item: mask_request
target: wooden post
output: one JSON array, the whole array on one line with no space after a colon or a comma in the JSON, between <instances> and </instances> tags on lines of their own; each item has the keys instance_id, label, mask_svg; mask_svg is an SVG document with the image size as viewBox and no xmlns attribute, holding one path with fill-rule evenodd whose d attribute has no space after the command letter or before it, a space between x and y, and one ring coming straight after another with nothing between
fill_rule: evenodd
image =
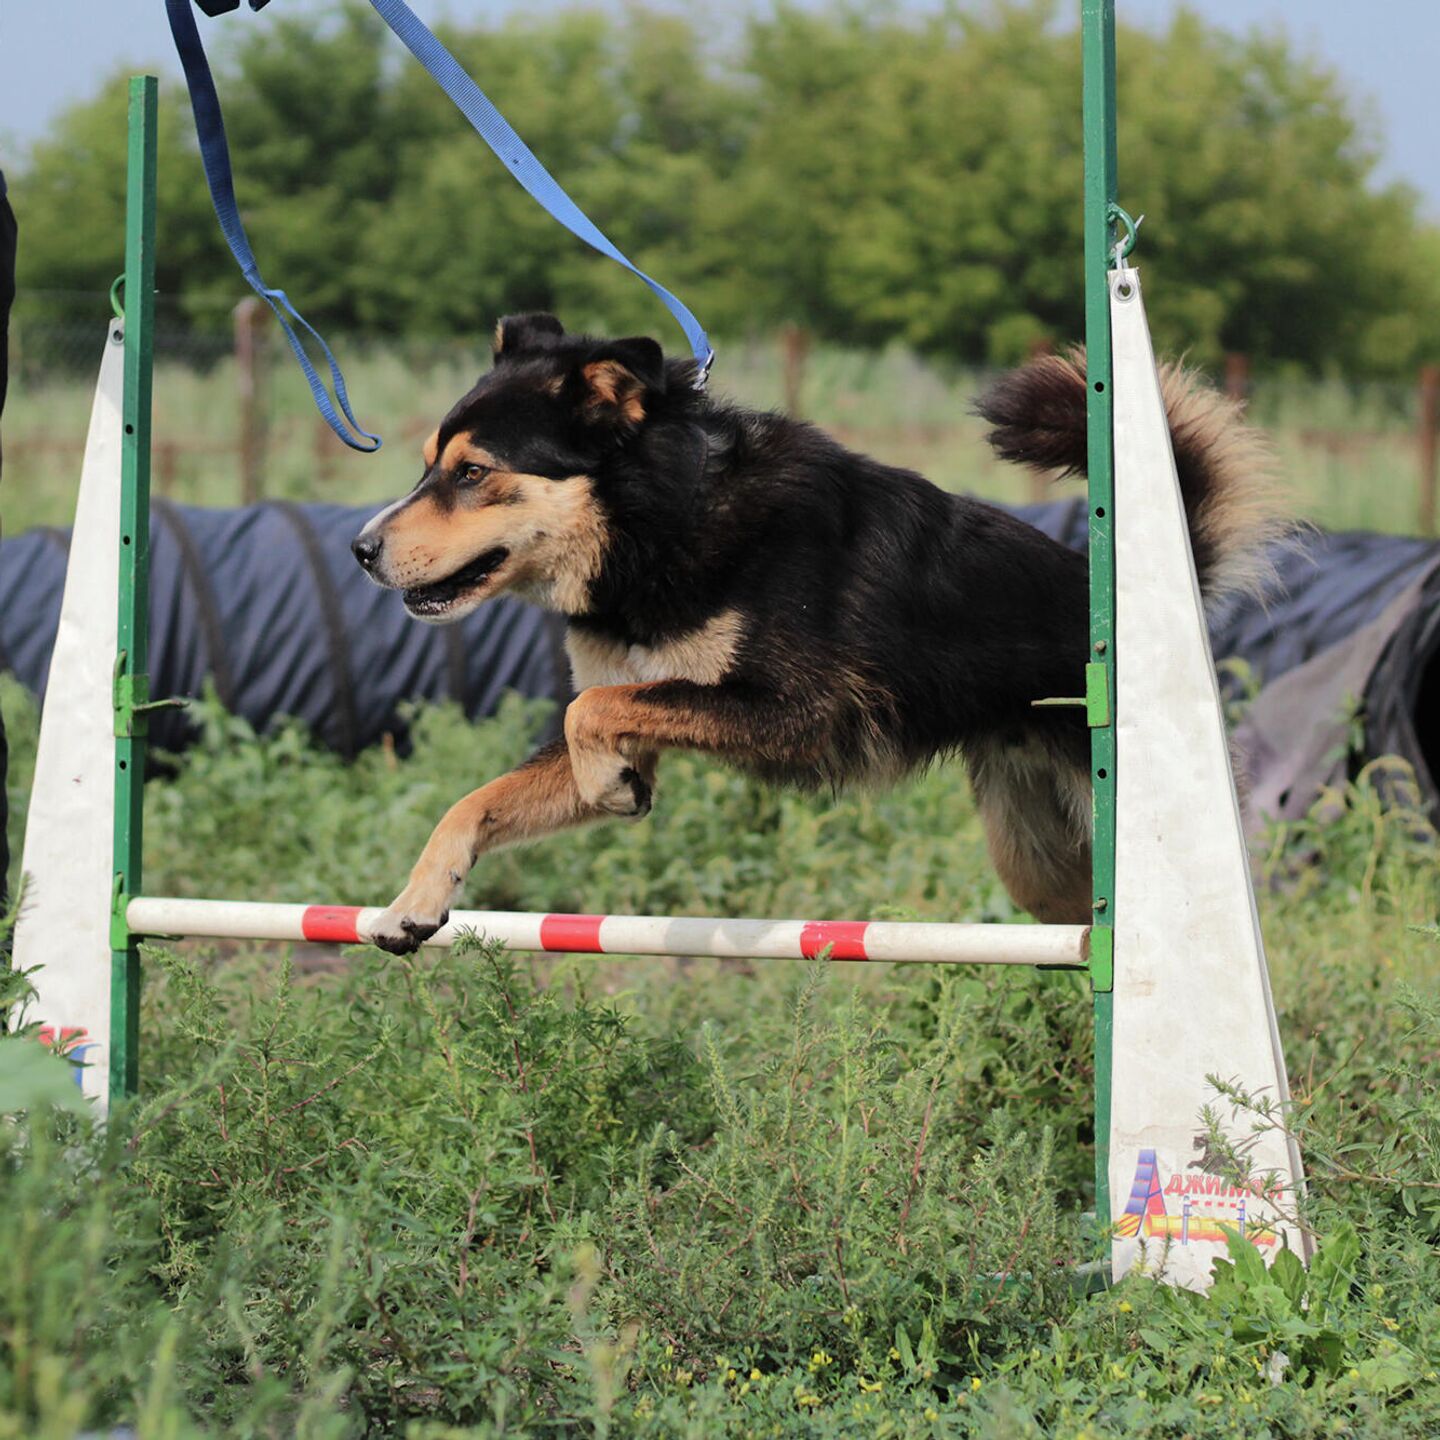
<instances>
[{"instance_id":1,"label":"wooden post","mask_svg":"<svg viewBox=\"0 0 1440 1440\"><path fill-rule=\"evenodd\" d=\"M1053 476L1033 470L1028 470L1028 501L1033 504L1045 503L1053 498ZM1047 335L1036 335L1027 343L1026 356L1028 361L1054 355L1056 351L1052 338Z\"/></svg>"},{"instance_id":2,"label":"wooden post","mask_svg":"<svg viewBox=\"0 0 1440 1440\"><path fill-rule=\"evenodd\" d=\"M1032 504L1043 504L1053 498L1053 475L1027 468L1028 480L1028 501ZM1027 343L1026 354L1027 361L1033 361L1056 354L1055 347L1051 338L1045 335L1037 335Z\"/></svg>"},{"instance_id":3,"label":"wooden post","mask_svg":"<svg viewBox=\"0 0 1440 1440\"><path fill-rule=\"evenodd\" d=\"M1247 354L1235 352L1228 352L1225 357L1225 390L1228 397L1237 402L1243 403L1247 401L1250 393L1250 360Z\"/></svg>"},{"instance_id":4,"label":"wooden post","mask_svg":"<svg viewBox=\"0 0 1440 1440\"><path fill-rule=\"evenodd\" d=\"M268 309L258 297L252 296L240 301L233 310L234 345L240 405L240 428L239 445L241 476L241 503L247 505L256 503L261 499L266 456L267 422L264 389L264 330Z\"/></svg>"},{"instance_id":5,"label":"wooden post","mask_svg":"<svg viewBox=\"0 0 1440 1440\"><path fill-rule=\"evenodd\" d=\"M789 415L796 417L801 416L805 371L811 344L811 337L808 330L796 324L788 324L782 328L780 335L782 354L784 408Z\"/></svg>"},{"instance_id":6,"label":"wooden post","mask_svg":"<svg viewBox=\"0 0 1440 1440\"><path fill-rule=\"evenodd\" d=\"M1054 498L1053 487L1053 475L1027 469L1028 479L1028 502L1032 504L1043 504ZM1057 354L1054 341L1048 334L1031 337L1026 347L1026 360L1031 361Z\"/></svg>"},{"instance_id":7,"label":"wooden post","mask_svg":"<svg viewBox=\"0 0 1440 1440\"><path fill-rule=\"evenodd\" d=\"M173 497L178 471L179 448L176 442L169 440L156 443L154 447L154 476L158 492L166 498Z\"/></svg>"},{"instance_id":8,"label":"wooden post","mask_svg":"<svg viewBox=\"0 0 1440 1440\"><path fill-rule=\"evenodd\" d=\"M312 439L312 456L311 475L316 485L322 487L334 478L335 448L333 431L323 417L316 415L311 421Z\"/></svg>"},{"instance_id":9,"label":"wooden post","mask_svg":"<svg viewBox=\"0 0 1440 1440\"><path fill-rule=\"evenodd\" d=\"M1440 446L1440 364L1429 364L1421 367L1419 383L1419 465L1418 531L1422 536L1436 534L1437 486L1437 450Z\"/></svg>"}]
</instances>

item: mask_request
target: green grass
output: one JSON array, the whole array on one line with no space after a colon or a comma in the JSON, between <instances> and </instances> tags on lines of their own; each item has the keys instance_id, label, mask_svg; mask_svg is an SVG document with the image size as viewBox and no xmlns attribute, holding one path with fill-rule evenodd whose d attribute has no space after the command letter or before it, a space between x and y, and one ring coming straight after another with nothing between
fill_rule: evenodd
<instances>
[{"instance_id":1,"label":"green grass","mask_svg":"<svg viewBox=\"0 0 1440 1440\"><path fill-rule=\"evenodd\" d=\"M1311 1186L1305 1217L1322 1238L1313 1276L1258 1272L1243 1246L1208 1300L1134 1280L1088 1301L1070 1294L1068 1267L1097 1253L1079 1218L1092 1196L1090 1004L1078 977L878 966L575 958L512 963L481 948L412 960L226 945L147 951L141 1101L99 1134L83 1118L36 1109L0 1125L0 1436L58 1436L128 1421L144 1436L560 1436L1417 1437L1440 1430L1440 1114L1434 837L1362 777L1318 820L1270 836L1260 901ZM466 901L528 908L1008 918L958 766L942 767L888 796L781 797L707 764L672 756L651 818L570 835L483 862ZM388 898L432 821L458 789L522 755L537 717L519 705L476 727L446 708L418 715L416 757L401 765L378 749L346 767L290 730L262 741L211 709L206 742L148 793L148 885L157 892L305 899ZM62 1078L47 1056L0 1041L0 1090L9 1111ZM9 686L0 697L16 735L15 798L24 798L34 715Z\"/></svg>"},{"instance_id":2,"label":"green grass","mask_svg":"<svg viewBox=\"0 0 1440 1440\"><path fill-rule=\"evenodd\" d=\"M599 1436L1356 1437L1429 1437L1440 1431L1440 1128L1436 837L1368 774L1263 846L1261 908L1322 1257L1311 1278L1258 1273L1243 1248L1206 1301L1131 1280L1109 1295L1077 1301L1065 1277L1099 1248L1079 1219L1092 1200L1090 999L1077 976L876 966L729 963L688 957L508 961L482 949L410 961L233 944L147 951L141 1099L102 1131L39 1100L72 1093L61 1068L33 1046L0 1040L0 1412L0 1440L135 1424L141 1436ZM655 814L486 859L465 902L495 908L1013 920L958 766L940 767L891 793L818 798L776 794L690 756L667 759ZM389 899L436 818L459 791L525 755L538 715L518 704L476 727L444 707L419 713L412 760L375 749L346 766L292 729L262 740L209 706L205 741L147 792L147 888L154 893L365 902ZM270 494L366 503L409 485L419 441L482 363L461 350L364 353L348 365L361 416L388 436L379 459L353 458L327 437L287 368L273 388ZM966 404L978 381L912 359L821 350L812 358L803 408L849 442L958 487L1017 501L1030 482L989 462ZM1410 421L1403 394L1274 384L1256 396L1306 513L1323 523L1406 530L1414 503ZM156 378L157 471L177 499L229 505L238 499L233 373L225 362L207 375L165 364ZM6 530L69 522L90 385L20 386L6 415ZM1 676L0 699L12 737L12 887L34 746L34 707ZM727 347L719 380L748 403L777 404L782 376L773 345Z\"/></svg>"},{"instance_id":3,"label":"green grass","mask_svg":"<svg viewBox=\"0 0 1440 1440\"><path fill-rule=\"evenodd\" d=\"M358 416L386 437L386 447L374 458L346 451L318 418L298 372L286 355L275 355L267 392L270 433L264 483L270 497L363 504L391 498L414 482L420 442L488 362L488 357L454 344L384 348L347 344L341 347ZM1259 382L1253 417L1270 431L1299 513L1324 526L1407 532L1415 525L1418 466L1413 395L1404 387L1276 380ZM819 346L810 357L801 399L802 412L856 448L919 470L941 485L1015 503L1036 497L1032 479L991 460L969 406L984 376L929 365L902 351L875 354ZM235 366L226 359L203 372L174 361L158 365L155 386L155 488L181 502L231 506L241 501ZM90 379L24 381L22 370L7 407L4 506L6 533L70 522L93 389ZM779 348L770 342L726 345L713 380L717 391L757 406L779 406L784 390ZM1044 494L1079 493L1071 485Z\"/></svg>"}]
</instances>

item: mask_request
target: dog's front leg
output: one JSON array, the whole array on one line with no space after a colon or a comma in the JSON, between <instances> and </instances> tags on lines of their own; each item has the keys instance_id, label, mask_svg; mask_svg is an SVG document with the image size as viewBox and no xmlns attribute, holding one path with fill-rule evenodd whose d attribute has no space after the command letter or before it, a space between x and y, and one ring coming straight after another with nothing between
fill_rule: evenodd
<instances>
[{"instance_id":1,"label":"dog's front leg","mask_svg":"<svg viewBox=\"0 0 1440 1440\"><path fill-rule=\"evenodd\" d=\"M805 768L814 766L823 750L824 725L804 709L752 687L726 683L711 685L675 680L632 685L596 686L582 691L566 710L564 730L578 793L587 804L611 814L640 815L648 811L657 753L668 748L690 749L732 758L748 758Z\"/></svg>"},{"instance_id":2,"label":"dog's front leg","mask_svg":"<svg viewBox=\"0 0 1440 1440\"><path fill-rule=\"evenodd\" d=\"M684 681L664 681L641 685L592 687L582 692L566 710L565 739L545 748L521 768L471 793L451 808L429 840L405 890L371 927L371 940L392 953L410 953L444 924L466 874L483 852L608 815L643 816L649 809L658 751L680 747L730 757L746 756L805 767L817 763L822 728L804 708L733 685L706 686Z\"/></svg>"},{"instance_id":3,"label":"dog's front leg","mask_svg":"<svg viewBox=\"0 0 1440 1440\"><path fill-rule=\"evenodd\" d=\"M406 888L371 927L371 941L394 954L411 953L444 924L466 876L481 853L600 817L606 812L581 799L564 740L545 747L518 769L470 793L452 806L433 832L413 870Z\"/></svg>"},{"instance_id":4,"label":"dog's front leg","mask_svg":"<svg viewBox=\"0 0 1440 1440\"><path fill-rule=\"evenodd\" d=\"M632 687L596 687L582 692L568 707L564 721L565 739L576 788L582 802L609 815L638 818L648 814L651 807L658 746L653 739L646 742L618 725L613 706L607 711L603 698Z\"/></svg>"}]
</instances>

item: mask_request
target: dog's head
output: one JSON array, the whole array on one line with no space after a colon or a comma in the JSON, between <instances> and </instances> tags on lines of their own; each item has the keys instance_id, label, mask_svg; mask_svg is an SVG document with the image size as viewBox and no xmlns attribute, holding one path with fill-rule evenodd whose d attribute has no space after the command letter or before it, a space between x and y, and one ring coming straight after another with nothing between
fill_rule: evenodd
<instances>
[{"instance_id":1,"label":"dog's head","mask_svg":"<svg viewBox=\"0 0 1440 1440\"><path fill-rule=\"evenodd\" d=\"M411 615L436 624L457 620L508 589L569 614L584 611L588 588L601 566L608 541L605 510L597 494L596 474L636 439L666 391L666 367L661 347L648 337L608 341L568 336L554 316L540 314L506 318L496 327L493 367L451 411L423 447L424 472L412 492L371 519L352 545L357 560L375 582L401 591Z\"/></svg>"}]
</instances>

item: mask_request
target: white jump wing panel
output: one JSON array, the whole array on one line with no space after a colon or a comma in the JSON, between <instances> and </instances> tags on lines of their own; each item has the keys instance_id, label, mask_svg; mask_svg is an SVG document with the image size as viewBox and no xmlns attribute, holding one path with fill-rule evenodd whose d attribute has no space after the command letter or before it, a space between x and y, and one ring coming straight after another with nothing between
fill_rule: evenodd
<instances>
[{"instance_id":1,"label":"white jump wing panel","mask_svg":"<svg viewBox=\"0 0 1440 1440\"><path fill-rule=\"evenodd\" d=\"M1116 876L1114 902L1114 1018L1110 1176L1116 1278L1136 1264L1185 1286L1204 1288L1214 1259L1224 1257L1227 1229L1245 1233L1269 1260L1286 1245L1306 1257L1304 1236L1283 1218L1292 1211L1302 1169L1295 1144L1273 1129L1254 1134L1253 1120L1218 1100L1207 1074L1283 1102L1288 1091L1215 674L1137 271L1114 271L1110 287L1114 366L1116 645ZM1253 1167L1250 1184L1230 1184L1207 1145L1200 1111L1218 1105L1227 1136L1244 1147Z\"/></svg>"},{"instance_id":2,"label":"white jump wing panel","mask_svg":"<svg viewBox=\"0 0 1440 1440\"><path fill-rule=\"evenodd\" d=\"M114 320L108 326L83 463L62 606L51 660L22 855L23 901L14 937L14 965L18 968L42 967L33 977L39 998L25 1018L42 1021L42 1038L64 1049L77 1064L77 1083L103 1106L108 1102L110 987L110 901L113 879L112 828L114 783L113 678L116 644L124 354L122 325Z\"/></svg>"}]
</instances>

